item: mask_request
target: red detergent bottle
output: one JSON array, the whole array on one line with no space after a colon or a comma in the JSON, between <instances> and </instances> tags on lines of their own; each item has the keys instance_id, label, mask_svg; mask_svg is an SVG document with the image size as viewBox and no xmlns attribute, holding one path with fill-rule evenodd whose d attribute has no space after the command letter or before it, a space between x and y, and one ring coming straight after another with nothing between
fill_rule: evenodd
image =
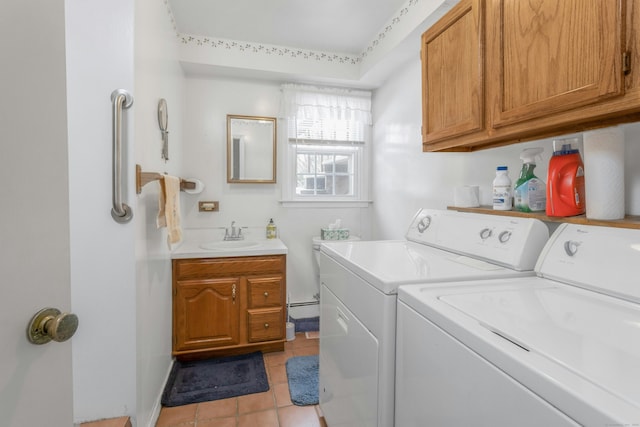
<instances>
[{"instance_id":1,"label":"red detergent bottle","mask_svg":"<svg viewBox=\"0 0 640 427\"><path fill-rule=\"evenodd\" d=\"M577 146L578 138L553 140L554 153L550 160L548 171L546 215L552 217L565 217L585 214L585 189L584 166Z\"/></svg>"}]
</instances>

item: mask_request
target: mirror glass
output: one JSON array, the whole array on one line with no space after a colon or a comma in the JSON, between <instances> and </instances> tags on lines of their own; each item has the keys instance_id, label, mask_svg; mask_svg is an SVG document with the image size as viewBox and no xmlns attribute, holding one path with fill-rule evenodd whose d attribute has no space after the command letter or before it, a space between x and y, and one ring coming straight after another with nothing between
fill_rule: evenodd
<instances>
[{"instance_id":1,"label":"mirror glass","mask_svg":"<svg viewBox=\"0 0 640 427\"><path fill-rule=\"evenodd\" d=\"M276 183L276 118L233 115L227 115L227 183Z\"/></svg>"}]
</instances>

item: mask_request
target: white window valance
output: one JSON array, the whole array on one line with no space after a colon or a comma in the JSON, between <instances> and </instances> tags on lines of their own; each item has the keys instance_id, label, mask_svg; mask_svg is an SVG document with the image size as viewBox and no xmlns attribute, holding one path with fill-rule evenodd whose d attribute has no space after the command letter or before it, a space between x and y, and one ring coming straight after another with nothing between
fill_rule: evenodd
<instances>
[{"instance_id":1,"label":"white window valance","mask_svg":"<svg viewBox=\"0 0 640 427\"><path fill-rule=\"evenodd\" d=\"M307 144L364 143L365 137L365 127L371 126L371 93L367 91L361 91L337 88L321 88L303 85L285 84L282 88L281 118L287 119L288 136L290 141L299 144Z\"/></svg>"},{"instance_id":2,"label":"white window valance","mask_svg":"<svg viewBox=\"0 0 640 427\"><path fill-rule=\"evenodd\" d=\"M286 119L295 118L303 120L345 120L359 122L365 125L371 125L371 92L337 88L323 88L307 85L283 84L282 91L281 117Z\"/></svg>"}]
</instances>

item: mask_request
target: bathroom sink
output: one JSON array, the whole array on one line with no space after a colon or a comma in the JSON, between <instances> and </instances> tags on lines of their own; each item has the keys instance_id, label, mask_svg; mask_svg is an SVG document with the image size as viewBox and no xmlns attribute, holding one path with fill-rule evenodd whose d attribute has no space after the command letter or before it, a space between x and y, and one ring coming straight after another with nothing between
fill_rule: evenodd
<instances>
[{"instance_id":1,"label":"bathroom sink","mask_svg":"<svg viewBox=\"0 0 640 427\"><path fill-rule=\"evenodd\" d=\"M251 241L239 240L237 241L217 241L204 243L199 246L203 249L210 250L221 250L244 249L254 248L261 245L261 243L256 241Z\"/></svg>"},{"instance_id":2,"label":"bathroom sink","mask_svg":"<svg viewBox=\"0 0 640 427\"><path fill-rule=\"evenodd\" d=\"M280 239L265 239L245 237L245 240L222 240L218 239L214 236L201 236L201 230L193 229L199 232L192 235L194 236L185 236L185 240L172 251L172 259L199 258L214 258L231 257L262 256L287 254L287 248Z\"/></svg>"}]
</instances>

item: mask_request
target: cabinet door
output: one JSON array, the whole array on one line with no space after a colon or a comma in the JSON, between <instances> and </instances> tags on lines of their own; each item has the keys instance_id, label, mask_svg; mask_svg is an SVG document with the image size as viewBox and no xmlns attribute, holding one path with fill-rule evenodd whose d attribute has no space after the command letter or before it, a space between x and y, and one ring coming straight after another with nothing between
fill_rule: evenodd
<instances>
[{"instance_id":1,"label":"cabinet door","mask_svg":"<svg viewBox=\"0 0 640 427\"><path fill-rule=\"evenodd\" d=\"M487 0L487 89L492 110L491 124L494 128L550 115L603 101L624 94L624 80L622 64L624 8L621 0L543 0L531 1L509 0Z\"/></svg>"},{"instance_id":2,"label":"cabinet door","mask_svg":"<svg viewBox=\"0 0 640 427\"><path fill-rule=\"evenodd\" d=\"M239 298L240 278L221 278L214 279L183 281L177 281L174 299L174 351L199 349L235 345L239 343L240 306Z\"/></svg>"},{"instance_id":3,"label":"cabinet door","mask_svg":"<svg viewBox=\"0 0 640 427\"><path fill-rule=\"evenodd\" d=\"M484 62L484 18L484 0L463 0L422 35L422 48L423 114L423 142L426 144L483 130L484 126L484 93L483 84Z\"/></svg>"}]
</instances>

